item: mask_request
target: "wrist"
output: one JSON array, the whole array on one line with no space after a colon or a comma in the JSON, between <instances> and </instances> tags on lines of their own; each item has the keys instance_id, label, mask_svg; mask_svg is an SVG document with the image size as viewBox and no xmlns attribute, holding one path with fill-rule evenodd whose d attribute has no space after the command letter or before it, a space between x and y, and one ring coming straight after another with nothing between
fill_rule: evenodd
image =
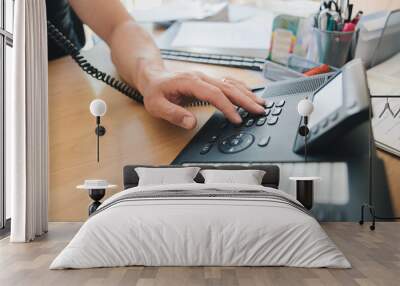
<instances>
[{"instance_id":1,"label":"wrist","mask_svg":"<svg viewBox=\"0 0 400 286\"><path fill-rule=\"evenodd\" d=\"M166 72L165 68L162 64L157 62L155 63L150 61L146 59L141 59L139 60L138 69L136 74L136 78L134 78L134 81L137 88L143 95L145 95L147 89L151 84L154 80L154 79L158 77L162 74Z\"/></svg>"}]
</instances>

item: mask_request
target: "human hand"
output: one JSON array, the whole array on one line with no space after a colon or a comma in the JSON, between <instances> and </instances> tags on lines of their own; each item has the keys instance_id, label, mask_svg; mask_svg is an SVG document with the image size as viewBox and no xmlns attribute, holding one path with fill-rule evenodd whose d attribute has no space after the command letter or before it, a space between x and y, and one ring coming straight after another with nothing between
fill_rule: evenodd
<instances>
[{"instance_id":1,"label":"human hand","mask_svg":"<svg viewBox=\"0 0 400 286\"><path fill-rule=\"evenodd\" d=\"M211 77L199 72L168 72L164 70L147 73L146 79L146 83L141 85L139 88L144 97L144 104L147 111L153 116L164 119L174 124L187 129L192 129L196 126L197 120L193 113L183 107L184 104L195 98L202 101L207 101L223 112L227 119L236 125L243 121L236 110L236 106L240 106L249 112L255 114L263 114L265 101L264 99L258 97L250 91L246 85L240 81L232 78L226 78L221 80Z\"/></svg>"}]
</instances>

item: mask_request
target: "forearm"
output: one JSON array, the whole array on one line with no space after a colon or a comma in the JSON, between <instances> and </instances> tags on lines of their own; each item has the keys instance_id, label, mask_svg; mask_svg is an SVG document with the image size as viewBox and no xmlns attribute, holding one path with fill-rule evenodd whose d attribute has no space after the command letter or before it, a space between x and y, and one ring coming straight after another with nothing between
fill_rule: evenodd
<instances>
[{"instance_id":1,"label":"forearm","mask_svg":"<svg viewBox=\"0 0 400 286\"><path fill-rule=\"evenodd\" d=\"M208 101L224 113L228 119L238 125L242 120L236 110L236 106L241 106L251 113L264 114L264 109L261 105L265 104L264 100L251 93L243 83L233 79L227 79L223 81L208 76L199 72L174 73L165 71L163 63L158 49L149 35L135 23L134 19L129 14L119 0L69 0L73 8L83 22L90 26L111 48L112 59L120 75L130 84L136 87L144 96L144 105L147 111L154 116L165 119L174 124L189 129L196 127L196 118L191 112L181 106L187 96L196 98L203 101Z\"/></svg>"},{"instance_id":2,"label":"forearm","mask_svg":"<svg viewBox=\"0 0 400 286\"><path fill-rule=\"evenodd\" d=\"M110 48L112 60L116 67L120 75L123 79L143 92L146 85L152 72L163 70L164 66L158 49L149 34L139 26L129 14L119 0L70 0L71 5L80 18L106 42Z\"/></svg>"},{"instance_id":3,"label":"forearm","mask_svg":"<svg viewBox=\"0 0 400 286\"><path fill-rule=\"evenodd\" d=\"M151 76L151 73L161 71L165 68L158 49L149 34L133 21L128 21L118 26L114 31L108 43L111 49L112 60L121 76L131 84L143 92Z\"/></svg>"}]
</instances>

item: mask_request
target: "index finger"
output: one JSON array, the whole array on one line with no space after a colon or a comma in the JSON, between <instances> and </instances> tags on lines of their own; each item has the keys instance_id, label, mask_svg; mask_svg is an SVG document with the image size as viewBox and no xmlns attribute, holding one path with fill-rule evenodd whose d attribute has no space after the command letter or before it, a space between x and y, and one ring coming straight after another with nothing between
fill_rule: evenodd
<instances>
[{"instance_id":1,"label":"index finger","mask_svg":"<svg viewBox=\"0 0 400 286\"><path fill-rule=\"evenodd\" d=\"M212 104L224 114L228 120L236 124L241 124L242 120L239 114L237 113L236 108L231 102L219 88L208 83L199 78L200 79L194 80L188 80L181 84L180 88L180 92L185 93L189 93L198 99L206 101Z\"/></svg>"}]
</instances>

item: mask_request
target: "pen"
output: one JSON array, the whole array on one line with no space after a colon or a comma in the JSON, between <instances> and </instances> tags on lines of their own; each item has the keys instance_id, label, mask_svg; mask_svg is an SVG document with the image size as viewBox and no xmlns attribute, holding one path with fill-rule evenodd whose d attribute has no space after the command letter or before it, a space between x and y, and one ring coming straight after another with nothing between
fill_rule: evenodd
<instances>
[{"instance_id":1,"label":"pen","mask_svg":"<svg viewBox=\"0 0 400 286\"><path fill-rule=\"evenodd\" d=\"M355 25L357 25L357 24L359 21L363 13L362 11L358 11L358 12L354 18L351 22Z\"/></svg>"},{"instance_id":2,"label":"pen","mask_svg":"<svg viewBox=\"0 0 400 286\"><path fill-rule=\"evenodd\" d=\"M349 1L347 0L341 0L340 7L342 22L343 23L348 19L349 7Z\"/></svg>"},{"instance_id":3,"label":"pen","mask_svg":"<svg viewBox=\"0 0 400 286\"><path fill-rule=\"evenodd\" d=\"M328 23L328 14L329 10L328 9L324 9L319 13L318 20L318 26L321 31L323 31L327 29Z\"/></svg>"},{"instance_id":4,"label":"pen","mask_svg":"<svg viewBox=\"0 0 400 286\"><path fill-rule=\"evenodd\" d=\"M336 23L332 16L328 15L327 27L326 30L329 31L334 31L335 29Z\"/></svg>"},{"instance_id":5,"label":"pen","mask_svg":"<svg viewBox=\"0 0 400 286\"><path fill-rule=\"evenodd\" d=\"M349 4L348 6L348 10L347 21L350 22L352 17L353 4Z\"/></svg>"}]
</instances>

